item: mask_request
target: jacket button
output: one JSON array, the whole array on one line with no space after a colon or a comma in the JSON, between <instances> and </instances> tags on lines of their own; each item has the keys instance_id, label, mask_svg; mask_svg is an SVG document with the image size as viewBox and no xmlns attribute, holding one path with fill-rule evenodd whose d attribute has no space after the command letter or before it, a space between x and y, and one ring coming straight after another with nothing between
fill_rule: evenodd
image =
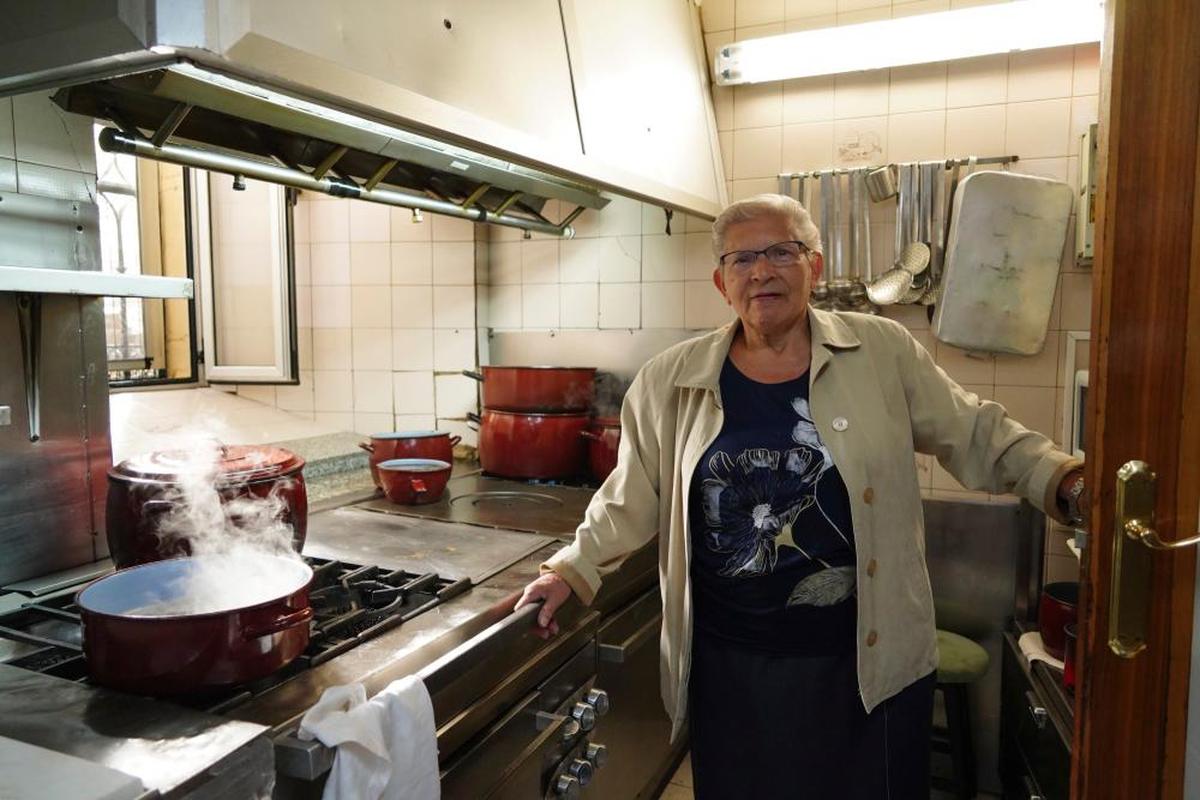
<instances>
[{"instance_id":1,"label":"jacket button","mask_svg":"<svg viewBox=\"0 0 1200 800\"><path fill-rule=\"evenodd\" d=\"M868 577L874 577L877 567L877 562L873 557L869 562L866 570Z\"/></svg>"},{"instance_id":2,"label":"jacket button","mask_svg":"<svg viewBox=\"0 0 1200 800\"><path fill-rule=\"evenodd\" d=\"M876 644L877 640L877 635L876 631L872 630L868 633L866 640L867 647L872 647Z\"/></svg>"},{"instance_id":3,"label":"jacket button","mask_svg":"<svg viewBox=\"0 0 1200 800\"><path fill-rule=\"evenodd\" d=\"M872 504L874 499L875 494L872 487L867 487L863 493L863 501L867 504Z\"/></svg>"},{"instance_id":4,"label":"jacket button","mask_svg":"<svg viewBox=\"0 0 1200 800\"><path fill-rule=\"evenodd\" d=\"M849 426L847 419L843 417L836 417L832 422L832 429L838 432L846 431Z\"/></svg>"}]
</instances>

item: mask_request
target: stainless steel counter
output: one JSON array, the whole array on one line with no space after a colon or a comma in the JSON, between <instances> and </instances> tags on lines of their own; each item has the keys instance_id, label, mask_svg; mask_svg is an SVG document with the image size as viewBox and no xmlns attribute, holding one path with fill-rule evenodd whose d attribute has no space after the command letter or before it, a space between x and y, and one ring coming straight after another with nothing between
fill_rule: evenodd
<instances>
[{"instance_id":1,"label":"stainless steel counter","mask_svg":"<svg viewBox=\"0 0 1200 800\"><path fill-rule=\"evenodd\" d=\"M270 744L264 726L217 717L147 699L84 685L0 664L0 735L95 763L137 777L147 788L167 797L186 790L186 783L207 772L218 776L219 787L226 797L251 797L269 788L274 778Z\"/></svg>"},{"instance_id":2,"label":"stainless steel counter","mask_svg":"<svg viewBox=\"0 0 1200 800\"><path fill-rule=\"evenodd\" d=\"M490 477L475 471L451 478L443 497L436 503L417 506L398 506L382 498L364 503L359 507L396 514L511 530L539 533L570 541L594 493L594 489L556 484L533 484Z\"/></svg>"}]
</instances>

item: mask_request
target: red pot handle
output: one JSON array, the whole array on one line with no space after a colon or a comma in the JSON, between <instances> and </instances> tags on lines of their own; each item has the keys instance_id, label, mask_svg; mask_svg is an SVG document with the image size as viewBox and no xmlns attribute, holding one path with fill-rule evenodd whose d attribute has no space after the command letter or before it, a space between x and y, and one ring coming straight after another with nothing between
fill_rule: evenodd
<instances>
[{"instance_id":1,"label":"red pot handle","mask_svg":"<svg viewBox=\"0 0 1200 800\"><path fill-rule=\"evenodd\" d=\"M374 447L372 443L366 442L361 442L357 444L359 448L369 453L374 453Z\"/></svg>"},{"instance_id":2,"label":"red pot handle","mask_svg":"<svg viewBox=\"0 0 1200 800\"><path fill-rule=\"evenodd\" d=\"M579 432L580 436L587 439L595 441L602 441L602 436L591 431L585 430Z\"/></svg>"},{"instance_id":3,"label":"red pot handle","mask_svg":"<svg viewBox=\"0 0 1200 800\"><path fill-rule=\"evenodd\" d=\"M423 494L428 492L428 490L424 480L416 478L411 478L410 484L416 494Z\"/></svg>"},{"instance_id":4,"label":"red pot handle","mask_svg":"<svg viewBox=\"0 0 1200 800\"><path fill-rule=\"evenodd\" d=\"M449 443L452 448L461 442L461 436L456 435L452 435L449 439Z\"/></svg>"},{"instance_id":5,"label":"red pot handle","mask_svg":"<svg viewBox=\"0 0 1200 800\"><path fill-rule=\"evenodd\" d=\"M252 640L267 635L278 633L307 623L313 618L313 610L309 605L304 608L277 618L270 622L259 625L248 625L243 630L242 635L244 640Z\"/></svg>"},{"instance_id":6,"label":"red pot handle","mask_svg":"<svg viewBox=\"0 0 1200 800\"><path fill-rule=\"evenodd\" d=\"M462 374L477 381L482 382L484 381L484 377L482 373L471 370L463 369Z\"/></svg>"}]
</instances>

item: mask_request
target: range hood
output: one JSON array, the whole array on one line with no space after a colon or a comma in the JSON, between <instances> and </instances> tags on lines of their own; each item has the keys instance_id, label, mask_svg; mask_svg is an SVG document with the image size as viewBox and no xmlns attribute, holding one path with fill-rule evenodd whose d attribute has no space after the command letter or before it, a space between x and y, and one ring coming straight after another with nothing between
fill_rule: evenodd
<instances>
[{"instance_id":1,"label":"range hood","mask_svg":"<svg viewBox=\"0 0 1200 800\"><path fill-rule=\"evenodd\" d=\"M64 110L111 121L117 126L103 132L100 142L103 149L277 183L297 188L457 216L554 235L570 236L572 219L587 208L601 208L609 201L593 188L505 161L202 67L186 60L163 67L60 89L53 98ZM540 214L547 199L558 199L576 208L561 221L549 220Z\"/></svg>"},{"instance_id":2,"label":"range hood","mask_svg":"<svg viewBox=\"0 0 1200 800\"><path fill-rule=\"evenodd\" d=\"M54 88L53 101L65 110L112 122L99 141L104 149L303 189L461 217L556 236L573 236L572 221L585 210L602 208L609 202L595 183L508 152L492 152L432 128L361 101L379 95L367 86L359 92L352 83L337 95L265 72L218 43L237 10L219 0L174 2L101 0L91 3L51 2L40 4L0 38L0 96ZM316 57L307 59L310 70L316 70Z\"/></svg>"}]
</instances>

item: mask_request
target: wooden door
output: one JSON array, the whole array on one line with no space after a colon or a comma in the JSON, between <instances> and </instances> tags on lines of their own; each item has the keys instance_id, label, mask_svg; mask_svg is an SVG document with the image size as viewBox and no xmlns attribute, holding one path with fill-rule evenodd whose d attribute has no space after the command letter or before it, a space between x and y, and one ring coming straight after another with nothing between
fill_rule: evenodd
<instances>
[{"instance_id":1,"label":"wooden door","mask_svg":"<svg viewBox=\"0 0 1200 800\"><path fill-rule=\"evenodd\" d=\"M1200 164L1200 3L1195 0L1108 0L1100 103L1100 194L1098 203L1088 429L1088 482L1095 490L1091 507L1093 536L1086 561L1082 602L1086 629L1081 645L1072 785L1074 798L1182 798L1183 787L1196 556L1196 548L1154 553L1145 651L1131 658L1117 657L1108 644L1117 470L1131 459L1146 461L1157 475L1156 528L1163 539L1176 540L1195 535L1200 504L1200 197L1197 193Z\"/></svg>"}]
</instances>

